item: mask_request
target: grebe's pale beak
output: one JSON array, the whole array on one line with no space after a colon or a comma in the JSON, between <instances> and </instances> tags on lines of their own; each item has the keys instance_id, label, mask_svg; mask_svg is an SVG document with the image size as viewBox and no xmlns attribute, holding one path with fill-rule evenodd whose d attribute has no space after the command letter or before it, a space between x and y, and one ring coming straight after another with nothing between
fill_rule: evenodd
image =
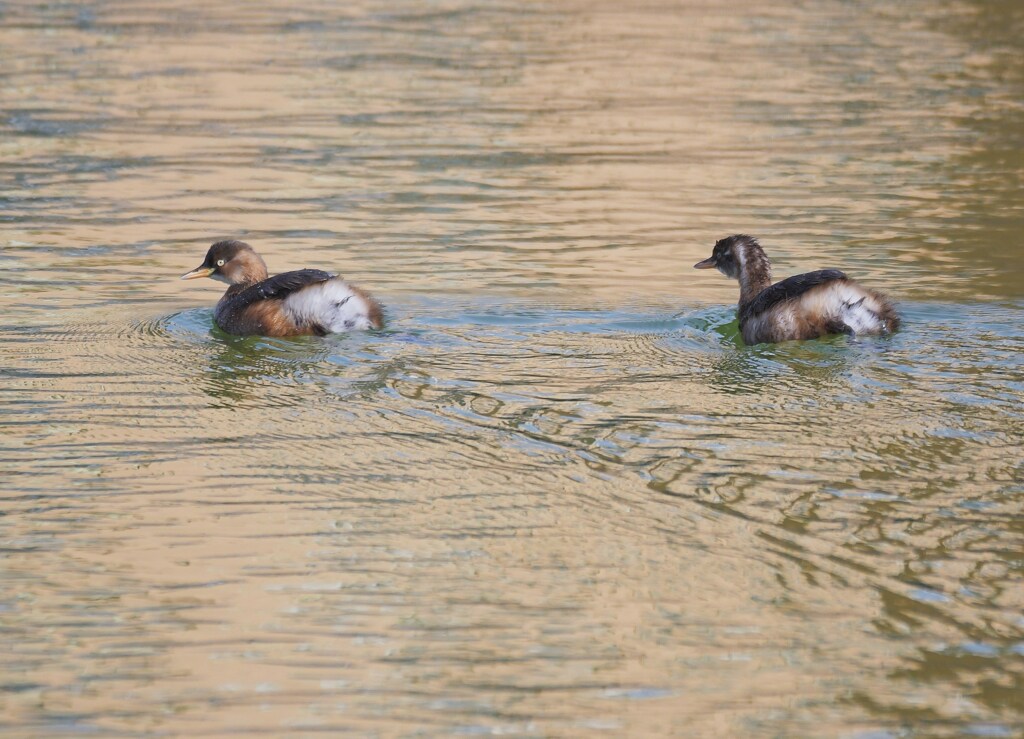
<instances>
[{"instance_id":1,"label":"grebe's pale beak","mask_svg":"<svg viewBox=\"0 0 1024 739\"><path fill-rule=\"evenodd\" d=\"M201 266L189 272L188 272L181 276L180 280L188 280L206 277L209 277L215 270L215 268L209 267Z\"/></svg>"},{"instance_id":2,"label":"grebe's pale beak","mask_svg":"<svg viewBox=\"0 0 1024 739\"><path fill-rule=\"evenodd\" d=\"M695 264L694 267L696 269L711 269L716 267L717 265L715 258L712 256Z\"/></svg>"}]
</instances>

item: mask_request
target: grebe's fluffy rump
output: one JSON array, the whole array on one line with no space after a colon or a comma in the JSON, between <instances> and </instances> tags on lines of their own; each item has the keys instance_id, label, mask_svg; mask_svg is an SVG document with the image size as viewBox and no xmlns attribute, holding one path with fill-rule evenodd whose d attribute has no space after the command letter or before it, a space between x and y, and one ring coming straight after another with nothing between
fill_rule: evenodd
<instances>
[{"instance_id":1,"label":"grebe's fluffy rump","mask_svg":"<svg viewBox=\"0 0 1024 739\"><path fill-rule=\"evenodd\" d=\"M318 325L325 333L336 333L354 330L363 330L379 327L380 321L377 306L369 301L367 294L338 278L309 285L298 291L290 294L283 301L283 309L297 325Z\"/></svg>"},{"instance_id":2,"label":"grebe's fluffy rump","mask_svg":"<svg viewBox=\"0 0 1024 739\"><path fill-rule=\"evenodd\" d=\"M811 338L837 333L858 334L889 334L898 328L899 320L890 302L885 296L867 289L847 278L837 278L812 287L798 296L775 304L760 312L743 316L740 329L745 342L749 344Z\"/></svg>"}]
</instances>

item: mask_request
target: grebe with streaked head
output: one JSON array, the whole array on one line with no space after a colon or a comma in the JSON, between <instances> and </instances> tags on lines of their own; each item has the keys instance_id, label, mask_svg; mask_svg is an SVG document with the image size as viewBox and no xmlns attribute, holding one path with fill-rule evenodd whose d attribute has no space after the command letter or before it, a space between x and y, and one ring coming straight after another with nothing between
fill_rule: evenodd
<instances>
[{"instance_id":1,"label":"grebe with streaked head","mask_svg":"<svg viewBox=\"0 0 1024 739\"><path fill-rule=\"evenodd\" d=\"M817 338L831 334L889 334L899 327L900 320L887 296L863 287L838 270L829 269L795 275L772 285L770 261L755 237L739 234L719 240L715 245L712 256L694 265L696 269L716 268L725 275L738 280L740 285L738 317L741 334L746 344Z\"/></svg>"},{"instance_id":2,"label":"grebe with streaked head","mask_svg":"<svg viewBox=\"0 0 1024 739\"><path fill-rule=\"evenodd\" d=\"M207 277L226 283L229 287L217 304L214 315L215 323L226 332L239 335L259 335L277 337L330 333L381 328L383 319L381 306L368 294L330 273L315 269L305 269L287 272L269 278L266 263L247 243L229 240L213 243L200 266L182 276L183 280Z\"/></svg>"}]
</instances>

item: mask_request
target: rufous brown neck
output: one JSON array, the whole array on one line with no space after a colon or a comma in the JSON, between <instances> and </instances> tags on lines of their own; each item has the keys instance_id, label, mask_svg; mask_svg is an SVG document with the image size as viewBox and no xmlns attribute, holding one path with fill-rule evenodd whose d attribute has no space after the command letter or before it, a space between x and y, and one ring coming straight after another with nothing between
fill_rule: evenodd
<instances>
[{"instance_id":1,"label":"rufous brown neck","mask_svg":"<svg viewBox=\"0 0 1024 739\"><path fill-rule=\"evenodd\" d=\"M741 306L749 303L763 291L771 285L771 265L763 250L756 243L749 243L743 245L736 253L736 257L739 264L740 302Z\"/></svg>"},{"instance_id":2,"label":"rufous brown neck","mask_svg":"<svg viewBox=\"0 0 1024 739\"><path fill-rule=\"evenodd\" d=\"M269 275L266 265L260 256L253 251L248 249L239 252L223 270L232 287L247 287L267 279Z\"/></svg>"}]
</instances>

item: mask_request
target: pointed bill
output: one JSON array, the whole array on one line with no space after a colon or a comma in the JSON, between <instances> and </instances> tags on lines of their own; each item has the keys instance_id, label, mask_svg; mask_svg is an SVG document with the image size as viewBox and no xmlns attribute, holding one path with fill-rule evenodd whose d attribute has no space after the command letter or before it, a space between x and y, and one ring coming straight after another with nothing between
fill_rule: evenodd
<instances>
[{"instance_id":1,"label":"pointed bill","mask_svg":"<svg viewBox=\"0 0 1024 739\"><path fill-rule=\"evenodd\" d=\"M197 278L209 277L214 272L214 268L201 266L193 270L182 275L180 279L184 280L199 279Z\"/></svg>"}]
</instances>

